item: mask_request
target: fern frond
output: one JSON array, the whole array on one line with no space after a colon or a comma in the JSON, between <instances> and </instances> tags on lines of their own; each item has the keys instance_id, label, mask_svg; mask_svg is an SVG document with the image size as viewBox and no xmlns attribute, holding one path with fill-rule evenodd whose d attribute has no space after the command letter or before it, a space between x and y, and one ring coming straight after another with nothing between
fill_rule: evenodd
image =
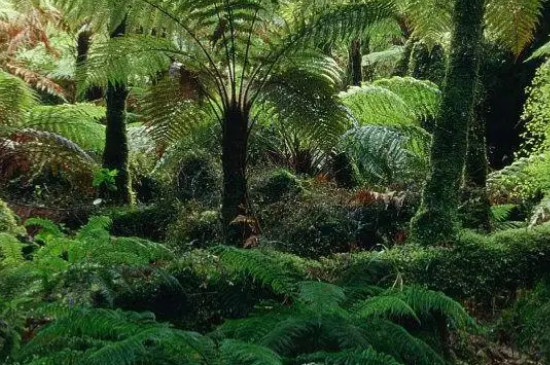
<instances>
[{"instance_id":1,"label":"fern frond","mask_svg":"<svg viewBox=\"0 0 550 365\"><path fill-rule=\"evenodd\" d=\"M444 0L407 0L401 2L402 11L406 16L413 28L412 37L425 41L431 49L436 44L440 43L442 36L451 31L452 25L453 2Z\"/></svg>"},{"instance_id":2,"label":"fern frond","mask_svg":"<svg viewBox=\"0 0 550 365\"><path fill-rule=\"evenodd\" d=\"M5 233L0 233L0 268L3 266L16 266L24 261L23 252L23 246L16 238L9 234Z\"/></svg>"},{"instance_id":3,"label":"fern frond","mask_svg":"<svg viewBox=\"0 0 550 365\"><path fill-rule=\"evenodd\" d=\"M297 276L296 268L291 267L275 253L271 254L260 250L243 250L227 247L220 247L216 249L221 261L228 270L237 273L248 274L264 285L271 287L274 292L280 294L290 294L296 291L296 285L294 280Z\"/></svg>"},{"instance_id":4,"label":"fern frond","mask_svg":"<svg viewBox=\"0 0 550 365\"><path fill-rule=\"evenodd\" d=\"M345 301L346 297L342 288L332 284L317 282L302 282L298 284L299 288L298 299L308 306L308 308L318 315L326 314L340 310L340 304Z\"/></svg>"},{"instance_id":5,"label":"fern frond","mask_svg":"<svg viewBox=\"0 0 550 365\"><path fill-rule=\"evenodd\" d=\"M341 143L342 148L351 158L361 176L366 182L385 185L405 182L415 176L421 176L426 171L429 142L430 138L419 127L395 129L374 125L353 129L346 133Z\"/></svg>"},{"instance_id":6,"label":"fern frond","mask_svg":"<svg viewBox=\"0 0 550 365\"><path fill-rule=\"evenodd\" d=\"M550 55L550 42L547 43L537 49L526 61L526 62L530 61L534 59L546 57Z\"/></svg>"},{"instance_id":7,"label":"fern frond","mask_svg":"<svg viewBox=\"0 0 550 365\"><path fill-rule=\"evenodd\" d=\"M173 146L190 137L197 128L212 123L216 117L212 113L210 106L195 99L191 98L186 89L187 85L182 85L179 81L172 79L162 80L162 81L148 89L142 100L143 118L145 122L145 131L156 143L161 150L164 151Z\"/></svg>"},{"instance_id":8,"label":"fern frond","mask_svg":"<svg viewBox=\"0 0 550 365\"><path fill-rule=\"evenodd\" d=\"M457 302L442 293L429 290L418 287L408 287L397 295L410 306L418 315L428 315L434 313L438 313L450 319L455 326L459 328L464 328L468 326L474 326L475 324L474 320L470 317L462 306Z\"/></svg>"},{"instance_id":9,"label":"fern frond","mask_svg":"<svg viewBox=\"0 0 550 365\"><path fill-rule=\"evenodd\" d=\"M57 106L41 106L30 109L25 121L25 127L27 128L49 132L62 136L76 143L85 150L102 151L104 146L105 134L105 127L98 122L105 117L105 109L91 104L64 104Z\"/></svg>"},{"instance_id":10,"label":"fern frond","mask_svg":"<svg viewBox=\"0 0 550 365\"><path fill-rule=\"evenodd\" d=\"M441 364L445 364L445 360L423 341L413 336L402 327L392 322L382 319L378 320L372 319L367 323L368 329L366 335L369 342L375 350L385 353L406 364L410 363L430 365Z\"/></svg>"},{"instance_id":11,"label":"fern frond","mask_svg":"<svg viewBox=\"0 0 550 365\"><path fill-rule=\"evenodd\" d=\"M262 365L282 365L283 363L281 358L278 354L267 348L262 346L247 343L235 340L224 340L221 345L221 356L225 364Z\"/></svg>"},{"instance_id":12,"label":"fern frond","mask_svg":"<svg viewBox=\"0 0 550 365\"><path fill-rule=\"evenodd\" d=\"M328 365L352 365L357 364L380 365L404 365L397 361L392 356L377 352L371 348L364 350L347 350L334 353L324 352L319 352L298 357L298 363L320 363Z\"/></svg>"},{"instance_id":13,"label":"fern frond","mask_svg":"<svg viewBox=\"0 0 550 365\"><path fill-rule=\"evenodd\" d=\"M279 123L283 123L291 134L291 130L304 139L310 138L331 148L349 126L349 118L336 95L341 79L341 71L333 59L309 53L298 60L296 56L291 61L294 67L287 68L276 74L272 74L267 82L263 87L261 95L261 101L272 107L267 112L265 118L277 119ZM301 65L305 60L308 65ZM259 109L265 106L260 104Z\"/></svg>"},{"instance_id":14,"label":"fern frond","mask_svg":"<svg viewBox=\"0 0 550 365\"><path fill-rule=\"evenodd\" d=\"M137 85L144 84L146 80L157 78L159 73L165 72L169 69L171 62L170 56L181 53L172 42L167 39L145 35L127 35L123 37L115 37L95 44L86 62L77 72L78 93L84 92L93 86L106 87L107 83L126 83L131 76L138 75L133 81Z\"/></svg>"},{"instance_id":15,"label":"fern frond","mask_svg":"<svg viewBox=\"0 0 550 365\"><path fill-rule=\"evenodd\" d=\"M486 29L490 37L494 37L501 42L517 56L528 46L533 39L534 35L534 31L539 22L544 2L544 0L495 0L487 2L485 16Z\"/></svg>"},{"instance_id":16,"label":"fern frond","mask_svg":"<svg viewBox=\"0 0 550 365\"><path fill-rule=\"evenodd\" d=\"M0 125L11 126L18 126L22 125L26 112L37 103L37 97L24 81L1 70L0 71Z\"/></svg>"},{"instance_id":17,"label":"fern frond","mask_svg":"<svg viewBox=\"0 0 550 365\"><path fill-rule=\"evenodd\" d=\"M383 296L377 296L357 303L354 309L355 314L361 318L378 317L392 318L397 317L408 317L413 319L420 323L420 320L411 306L401 298L394 296Z\"/></svg>"}]
</instances>

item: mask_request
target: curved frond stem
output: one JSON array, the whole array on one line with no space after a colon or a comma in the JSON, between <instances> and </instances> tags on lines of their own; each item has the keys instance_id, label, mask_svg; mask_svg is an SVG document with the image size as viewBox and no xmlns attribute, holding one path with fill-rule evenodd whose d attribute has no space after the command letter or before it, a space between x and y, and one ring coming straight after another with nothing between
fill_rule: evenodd
<instances>
[{"instance_id":1,"label":"curved frond stem","mask_svg":"<svg viewBox=\"0 0 550 365\"><path fill-rule=\"evenodd\" d=\"M257 9L254 14L253 20L252 20L250 28L248 32L248 37L244 55L242 72L241 73L241 81L239 93L239 104L244 107L245 98L243 96L243 90L245 82L244 82L246 70L248 66L249 60L249 54L252 40L252 36L257 18L259 10Z\"/></svg>"},{"instance_id":2,"label":"curved frond stem","mask_svg":"<svg viewBox=\"0 0 550 365\"><path fill-rule=\"evenodd\" d=\"M199 47L207 59L217 77L215 79L217 84L219 84L220 94L223 103L229 105L229 99L227 91L225 86L223 82L223 77L220 71L216 65L211 55L200 41L195 33L187 26L175 16L165 9L155 4L148 0L139 0L144 2L150 6L156 9L168 17L181 27L194 41Z\"/></svg>"},{"instance_id":3,"label":"curved frond stem","mask_svg":"<svg viewBox=\"0 0 550 365\"><path fill-rule=\"evenodd\" d=\"M228 40L225 34L225 29L221 33L225 51L229 75L229 79L231 86L232 91L232 95L230 99L229 98L229 103L234 103L235 97L234 92L235 76L234 72L232 68L232 58L231 58L228 44ZM219 23L222 24L222 19L220 14L220 10L218 7L217 1L214 1L214 7L217 18Z\"/></svg>"},{"instance_id":4,"label":"curved frond stem","mask_svg":"<svg viewBox=\"0 0 550 365\"><path fill-rule=\"evenodd\" d=\"M229 21L232 49L232 53L233 81L231 86L233 95L233 101L234 103L238 102L236 91L236 55L235 32L233 14L231 8L229 5L228 0L223 0L226 2ZM241 82L242 84L242 79Z\"/></svg>"}]
</instances>

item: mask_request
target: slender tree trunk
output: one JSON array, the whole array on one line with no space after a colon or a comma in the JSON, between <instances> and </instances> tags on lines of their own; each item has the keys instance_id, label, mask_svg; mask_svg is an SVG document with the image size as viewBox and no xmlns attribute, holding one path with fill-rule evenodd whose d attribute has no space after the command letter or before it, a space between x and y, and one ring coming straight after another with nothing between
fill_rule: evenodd
<instances>
[{"instance_id":1,"label":"slender tree trunk","mask_svg":"<svg viewBox=\"0 0 550 365\"><path fill-rule=\"evenodd\" d=\"M491 206L486 186L488 174L488 162L486 137L486 128L484 116L480 104L469 128L468 141L468 149L466 159L463 192L463 196L462 221L465 227L482 230L487 232L491 230L491 221L490 210Z\"/></svg>"},{"instance_id":2,"label":"slender tree trunk","mask_svg":"<svg viewBox=\"0 0 550 365\"><path fill-rule=\"evenodd\" d=\"M126 99L128 95L127 86L123 83L115 83L109 82L107 86L106 95L106 141L103 156L103 168L111 170L117 169L118 173L115 179L115 190L104 189L103 194L111 203L126 204L131 203L131 195L130 178L128 168L129 150L126 129ZM125 22L122 22L111 34L111 38L124 36L126 27Z\"/></svg>"},{"instance_id":3,"label":"slender tree trunk","mask_svg":"<svg viewBox=\"0 0 550 365\"><path fill-rule=\"evenodd\" d=\"M77 67L79 67L86 63L91 43L92 32L89 26L85 24L80 31L77 36L77 50L76 63Z\"/></svg>"},{"instance_id":4,"label":"slender tree trunk","mask_svg":"<svg viewBox=\"0 0 550 365\"><path fill-rule=\"evenodd\" d=\"M423 244L447 243L455 239L459 226L458 218L459 194L462 182L467 148L468 127L473 115L475 88L480 62L480 43L482 39L482 30L484 11L484 0L456 0L453 18L455 30L452 37L450 58L444 86L442 104L434 131L431 153L431 170L423 192L421 205L411 224L411 234L413 239Z\"/></svg>"},{"instance_id":5,"label":"slender tree trunk","mask_svg":"<svg viewBox=\"0 0 550 365\"><path fill-rule=\"evenodd\" d=\"M348 76L349 83L354 86L360 86L363 78L362 69L362 41L358 38L353 40L352 40L349 51Z\"/></svg>"},{"instance_id":6,"label":"slender tree trunk","mask_svg":"<svg viewBox=\"0 0 550 365\"><path fill-rule=\"evenodd\" d=\"M415 43L411 51L408 74L417 79L432 81L439 86L441 86L445 77L446 64L445 59L445 51L441 45L435 45L431 51L425 42L420 41Z\"/></svg>"},{"instance_id":7,"label":"slender tree trunk","mask_svg":"<svg viewBox=\"0 0 550 365\"><path fill-rule=\"evenodd\" d=\"M407 75L409 69L409 65L412 52L415 42L415 40L411 37L406 41L404 48L403 53L395 68L393 72L393 76L398 76L402 77Z\"/></svg>"},{"instance_id":8,"label":"slender tree trunk","mask_svg":"<svg viewBox=\"0 0 550 365\"><path fill-rule=\"evenodd\" d=\"M222 142L223 191L222 198L222 222L224 227L226 242L232 244L242 243L246 239L243 228L241 224L235 223L235 219L239 216L247 216L248 212L247 189L246 169L248 141L248 115L238 108L226 110L223 121Z\"/></svg>"}]
</instances>

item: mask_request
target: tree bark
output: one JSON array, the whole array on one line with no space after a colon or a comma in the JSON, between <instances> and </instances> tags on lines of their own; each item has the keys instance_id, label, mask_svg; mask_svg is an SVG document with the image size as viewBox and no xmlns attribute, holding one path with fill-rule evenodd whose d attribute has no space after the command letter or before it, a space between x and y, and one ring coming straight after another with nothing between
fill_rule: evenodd
<instances>
[{"instance_id":1,"label":"tree bark","mask_svg":"<svg viewBox=\"0 0 550 365\"><path fill-rule=\"evenodd\" d=\"M102 195L112 203L121 204L128 204L132 201L131 196L130 177L128 169L129 152L126 128L126 99L128 95L128 91L127 86L123 83L115 83L109 82L107 86L106 95L106 137L105 146L103 154L103 168L111 170L116 170L119 172L115 178L115 190L103 189ZM119 37L125 35L126 25L124 20L111 34L111 38Z\"/></svg>"},{"instance_id":2,"label":"tree bark","mask_svg":"<svg viewBox=\"0 0 550 365\"><path fill-rule=\"evenodd\" d=\"M444 84L442 105L435 126L431 151L431 169L423 192L421 205L411 224L411 235L413 240L426 245L452 242L456 238L459 228L458 209L466 155L468 128L473 115L475 89L480 62L480 43L482 39L484 8L484 0L456 0L453 18L454 30L451 42L451 54Z\"/></svg>"},{"instance_id":3,"label":"tree bark","mask_svg":"<svg viewBox=\"0 0 550 365\"><path fill-rule=\"evenodd\" d=\"M485 120L481 112L477 110L469 128L468 141L468 147L466 159L463 192L462 222L465 227L476 229L487 232L491 231L491 205L486 187L488 174L488 162L486 138Z\"/></svg>"},{"instance_id":4,"label":"tree bark","mask_svg":"<svg viewBox=\"0 0 550 365\"><path fill-rule=\"evenodd\" d=\"M348 76L349 83L354 86L360 86L363 78L362 71L362 41L358 38L353 40L352 40L349 51Z\"/></svg>"},{"instance_id":5,"label":"tree bark","mask_svg":"<svg viewBox=\"0 0 550 365\"><path fill-rule=\"evenodd\" d=\"M84 69L87 61L92 41L93 34L90 25L84 25L79 32L77 36L76 49L77 53L76 57L77 75L76 80L78 83L80 73L85 71ZM99 99L103 97L103 91L101 87L97 86L93 86L87 90L83 95L84 101L91 101ZM76 102L78 98L77 92L78 84L76 84L73 89L72 102Z\"/></svg>"},{"instance_id":6,"label":"tree bark","mask_svg":"<svg viewBox=\"0 0 550 365\"><path fill-rule=\"evenodd\" d=\"M237 108L231 108L225 112L223 121L222 140L222 158L223 180L222 207L222 222L224 227L225 239L228 244L237 244L241 243L246 239L242 225L234 221L239 216L248 216L248 210L246 168L247 160L248 136L249 119L247 113Z\"/></svg>"},{"instance_id":7,"label":"tree bark","mask_svg":"<svg viewBox=\"0 0 550 365\"><path fill-rule=\"evenodd\" d=\"M432 81L439 86L441 86L445 77L446 64L445 63L445 51L441 45L435 45L431 51L425 42L419 41L414 44L411 51L408 74L416 79Z\"/></svg>"},{"instance_id":8,"label":"tree bark","mask_svg":"<svg viewBox=\"0 0 550 365\"><path fill-rule=\"evenodd\" d=\"M415 41L413 38L409 38L404 46L403 53L394 70L393 71L392 76L396 76L403 77L407 75L409 69L409 65L413 47L414 47Z\"/></svg>"}]
</instances>

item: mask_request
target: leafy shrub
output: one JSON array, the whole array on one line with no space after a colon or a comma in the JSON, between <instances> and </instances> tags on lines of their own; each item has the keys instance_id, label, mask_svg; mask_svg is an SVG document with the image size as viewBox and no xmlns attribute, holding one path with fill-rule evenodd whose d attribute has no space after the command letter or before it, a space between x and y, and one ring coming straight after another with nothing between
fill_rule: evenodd
<instances>
[{"instance_id":1,"label":"leafy shrub","mask_svg":"<svg viewBox=\"0 0 550 365\"><path fill-rule=\"evenodd\" d=\"M270 206L262 212L262 224L265 239L273 246L284 251L306 257L317 257L329 255L338 252L348 252L354 239L355 228L349 216L349 212L344 206L320 200L315 201L306 201L280 202Z\"/></svg>"},{"instance_id":2,"label":"leafy shrub","mask_svg":"<svg viewBox=\"0 0 550 365\"><path fill-rule=\"evenodd\" d=\"M302 184L298 177L293 174L289 171L284 169L277 169L262 177L260 182L255 186L254 193L259 196L254 200L261 204L269 204L277 202L287 198L291 198L301 193L303 189Z\"/></svg>"},{"instance_id":3,"label":"leafy shrub","mask_svg":"<svg viewBox=\"0 0 550 365\"><path fill-rule=\"evenodd\" d=\"M518 289L533 287L548 270L550 266L550 225L546 224L532 229L521 228L498 232L490 236L484 236L465 231L453 247L437 247L423 248L414 244L400 246L380 252L365 252L354 255L350 260L344 257L340 258L347 269L343 277L355 281L363 275L367 267L377 266L377 277L368 280L394 280L396 271L405 283L417 283L425 285L430 288L440 290L454 298L471 301L486 309L508 304Z\"/></svg>"},{"instance_id":4,"label":"leafy shrub","mask_svg":"<svg viewBox=\"0 0 550 365\"><path fill-rule=\"evenodd\" d=\"M163 241L166 235L167 227L176 220L177 214L177 207L171 202L165 202L161 201L151 205L141 205L130 207L113 208L103 211L102 214L108 215L112 221L110 228L111 234L117 236L139 237L156 241Z\"/></svg>"},{"instance_id":5,"label":"leafy shrub","mask_svg":"<svg viewBox=\"0 0 550 365\"><path fill-rule=\"evenodd\" d=\"M168 228L166 241L172 246L182 248L201 248L205 247L209 244L221 240L221 234L220 219L218 211L212 210L206 210L196 203L189 203L180 213L176 221L170 224Z\"/></svg>"},{"instance_id":6,"label":"leafy shrub","mask_svg":"<svg viewBox=\"0 0 550 365\"><path fill-rule=\"evenodd\" d=\"M219 192L220 173L219 168L210 154L200 151L190 151L182 156L178 164L175 183L175 189L177 197L183 201L196 200L205 202L212 201L217 201L217 196Z\"/></svg>"},{"instance_id":7,"label":"leafy shrub","mask_svg":"<svg viewBox=\"0 0 550 365\"><path fill-rule=\"evenodd\" d=\"M0 232L14 233L15 234L25 232L18 225L15 215L7 205L4 201L0 200Z\"/></svg>"},{"instance_id":8,"label":"leafy shrub","mask_svg":"<svg viewBox=\"0 0 550 365\"><path fill-rule=\"evenodd\" d=\"M410 218L414 213L417 201L414 195L396 192L381 193L365 190L350 191L336 188L328 184L313 182L300 198L284 201L265 206L260 212L261 225L265 240L278 249L308 257L317 257L359 249L371 249L377 245L391 245L403 242Z\"/></svg>"},{"instance_id":9,"label":"leafy shrub","mask_svg":"<svg viewBox=\"0 0 550 365\"><path fill-rule=\"evenodd\" d=\"M511 335L514 342L521 349L526 352L542 358L546 361L550 360L550 326L548 322L548 317L550 314L550 282L546 278L538 284L534 290L523 292L513 307L505 312L503 316L503 321L500 325L500 329Z\"/></svg>"},{"instance_id":10,"label":"leafy shrub","mask_svg":"<svg viewBox=\"0 0 550 365\"><path fill-rule=\"evenodd\" d=\"M250 277L255 282L279 296L256 307L256 312L248 318L228 321L208 336L177 330L168 324L157 322L151 313L137 313L77 306L72 308L60 305L46 307L41 311L49 320L14 357L23 364L71 364L96 363L104 365L125 363L130 364L218 364L222 365L245 364L301 364L312 361L336 364L346 361L352 363L395 364L444 364L445 360L438 348L431 345L431 341L439 337L436 329L430 327L430 318L436 317L451 329L467 329L473 322L460 305L442 294L415 287L386 290L374 287L341 287L330 283L314 281L300 281L308 276L308 267L318 265L295 256L271 251L255 250L240 250L228 247L219 247L214 250L215 255L205 255L195 252L178 265L214 281L226 276L234 279Z\"/></svg>"}]
</instances>

